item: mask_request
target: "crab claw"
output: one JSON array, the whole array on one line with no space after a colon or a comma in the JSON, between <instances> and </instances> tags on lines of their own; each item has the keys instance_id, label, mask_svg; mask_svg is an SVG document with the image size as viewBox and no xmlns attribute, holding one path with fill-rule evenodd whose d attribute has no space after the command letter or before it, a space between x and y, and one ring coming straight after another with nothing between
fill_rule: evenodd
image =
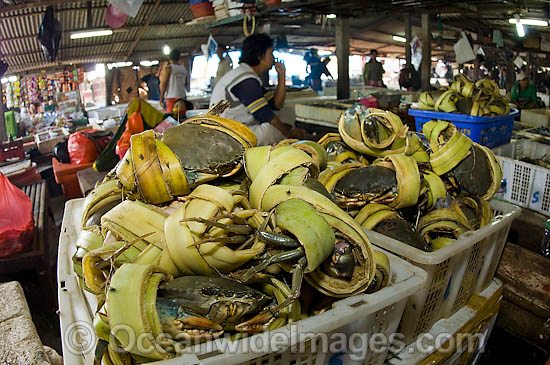
<instances>
[{"instance_id":1,"label":"crab claw","mask_svg":"<svg viewBox=\"0 0 550 365\"><path fill-rule=\"evenodd\" d=\"M161 298L157 298L157 308L163 331L177 338L185 340L195 340L210 339L218 337L222 335L224 331L221 325L209 319L189 311L185 310L181 307L174 305L173 301Z\"/></svg>"},{"instance_id":2,"label":"crab claw","mask_svg":"<svg viewBox=\"0 0 550 365\"><path fill-rule=\"evenodd\" d=\"M178 329L183 334L184 338L201 339L209 339L218 337L224 333L223 328L218 324L204 317L188 313L187 312L187 317L175 319L172 322L174 327Z\"/></svg>"},{"instance_id":3,"label":"crab claw","mask_svg":"<svg viewBox=\"0 0 550 365\"><path fill-rule=\"evenodd\" d=\"M240 332L251 333L260 333L267 329L269 324L276 316L276 314L268 310L266 310L256 315L249 320L241 323L235 326L235 330Z\"/></svg>"}]
</instances>

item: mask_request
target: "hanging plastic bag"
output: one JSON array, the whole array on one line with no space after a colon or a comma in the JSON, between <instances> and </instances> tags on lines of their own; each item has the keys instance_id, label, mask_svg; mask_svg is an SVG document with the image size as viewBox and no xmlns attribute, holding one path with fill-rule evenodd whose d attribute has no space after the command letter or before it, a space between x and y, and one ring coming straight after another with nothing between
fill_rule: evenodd
<instances>
[{"instance_id":1,"label":"hanging plastic bag","mask_svg":"<svg viewBox=\"0 0 550 365\"><path fill-rule=\"evenodd\" d=\"M11 183L7 177L0 173L0 258L5 258L20 254L26 251L30 246L32 239L34 227L34 223L32 213L32 204L30 199L26 194Z\"/></svg>"},{"instance_id":2,"label":"hanging plastic bag","mask_svg":"<svg viewBox=\"0 0 550 365\"><path fill-rule=\"evenodd\" d=\"M42 22L40 26L38 35L37 37L42 46L43 51L45 57L48 62L53 62L58 54L61 37L62 31L61 23L54 17L54 10L53 6L48 6L44 15Z\"/></svg>"},{"instance_id":3,"label":"hanging plastic bag","mask_svg":"<svg viewBox=\"0 0 550 365\"><path fill-rule=\"evenodd\" d=\"M471 45L467 38L465 33L461 31L461 37L458 42L454 45L454 49L456 56L456 62L460 64L471 61L475 59L475 55Z\"/></svg>"},{"instance_id":4,"label":"hanging plastic bag","mask_svg":"<svg viewBox=\"0 0 550 365\"><path fill-rule=\"evenodd\" d=\"M79 164L90 163L94 162L109 142L112 137L112 132L108 131L89 129L91 130L85 130L73 133L69 138L68 143L68 150L71 163Z\"/></svg>"},{"instance_id":5,"label":"hanging plastic bag","mask_svg":"<svg viewBox=\"0 0 550 365\"><path fill-rule=\"evenodd\" d=\"M143 2L143 0L109 0L109 3L112 4L127 14L127 15L131 17L135 17L137 15L140 8Z\"/></svg>"}]
</instances>

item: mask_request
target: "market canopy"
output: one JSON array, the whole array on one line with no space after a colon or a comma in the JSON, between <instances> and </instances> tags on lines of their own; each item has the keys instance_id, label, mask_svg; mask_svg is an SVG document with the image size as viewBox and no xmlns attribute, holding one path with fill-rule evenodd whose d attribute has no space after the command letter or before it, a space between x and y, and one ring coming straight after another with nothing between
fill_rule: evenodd
<instances>
[{"instance_id":1,"label":"market canopy","mask_svg":"<svg viewBox=\"0 0 550 365\"><path fill-rule=\"evenodd\" d=\"M211 34L219 42L237 46L244 39L242 14L218 21L200 22L195 20L188 2L173 0L145 0L135 17L129 17L124 25L108 36L77 39L70 39L71 33L88 29L108 29L105 17L108 0L79 1L59 0L39 1L3 0L0 6L1 51L3 60L9 64L9 72L18 72L74 63L137 61L163 58L162 48L165 44L186 53L199 53L202 45ZM495 28L502 32L505 48L518 51L529 51L544 56L550 51L547 47L550 36L550 28L527 26L525 38L519 38L515 32L515 25L508 22L517 13L523 18L549 19L548 4L543 1L530 0L522 3L503 1L443 1L421 0L365 1L306 0L285 2L267 8L263 3L257 4L256 27L269 24L269 32L273 38L284 35L290 48L304 48L315 46L334 47L335 18L327 18L328 13L350 18L350 46L352 52L365 52L373 48L384 54L405 54L404 43L394 39L394 35L405 36L405 18L411 13L412 35L420 34L420 14L427 11L432 16L433 56L452 56L452 46L458 39L461 29L478 34L478 43L493 47L491 36ZM54 62L47 62L37 37L44 13L49 5L53 6L63 30L59 52Z\"/></svg>"}]
</instances>

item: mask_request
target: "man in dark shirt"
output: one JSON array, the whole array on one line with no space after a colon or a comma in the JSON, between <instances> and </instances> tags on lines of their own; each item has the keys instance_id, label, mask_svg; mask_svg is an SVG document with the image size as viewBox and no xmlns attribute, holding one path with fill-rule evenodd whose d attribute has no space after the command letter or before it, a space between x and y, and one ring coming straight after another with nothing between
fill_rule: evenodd
<instances>
[{"instance_id":1,"label":"man in dark shirt","mask_svg":"<svg viewBox=\"0 0 550 365\"><path fill-rule=\"evenodd\" d=\"M147 87L148 91L148 100L160 100L160 87L159 89L160 81L158 76L158 72L159 68L158 65L152 65L150 73L142 77L141 81L145 83Z\"/></svg>"}]
</instances>

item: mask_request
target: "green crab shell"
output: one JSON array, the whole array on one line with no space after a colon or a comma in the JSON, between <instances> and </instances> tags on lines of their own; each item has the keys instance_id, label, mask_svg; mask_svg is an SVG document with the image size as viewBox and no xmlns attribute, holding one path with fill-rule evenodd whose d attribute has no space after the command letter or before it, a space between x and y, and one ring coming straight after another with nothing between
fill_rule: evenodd
<instances>
[{"instance_id":1,"label":"green crab shell","mask_svg":"<svg viewBox=\"0 0 550 365\"><path fill-rule=\"evenodd\" d=\"M395 172L388 168L382 166L372 165L355 169L346 174L336 185L334 191L346 197L364 199L374 199L392 190L397 192L398 184Z\"/></svg>"},{"instance_id":2,"label":"green crab shell","mask_svg":"<svg viewBox=\"0 0 550 365\"><path fill-rule=\"evenodd\" d=\"M194 171L222 176L230 173L238 167L242 159L245 147L241 143L231 136L226 133L215 129L193 124L183 124L166 129L163 134L162 140L176 155L180 161L182 166L187 171Z\"/></svg>"}]
</instances>

